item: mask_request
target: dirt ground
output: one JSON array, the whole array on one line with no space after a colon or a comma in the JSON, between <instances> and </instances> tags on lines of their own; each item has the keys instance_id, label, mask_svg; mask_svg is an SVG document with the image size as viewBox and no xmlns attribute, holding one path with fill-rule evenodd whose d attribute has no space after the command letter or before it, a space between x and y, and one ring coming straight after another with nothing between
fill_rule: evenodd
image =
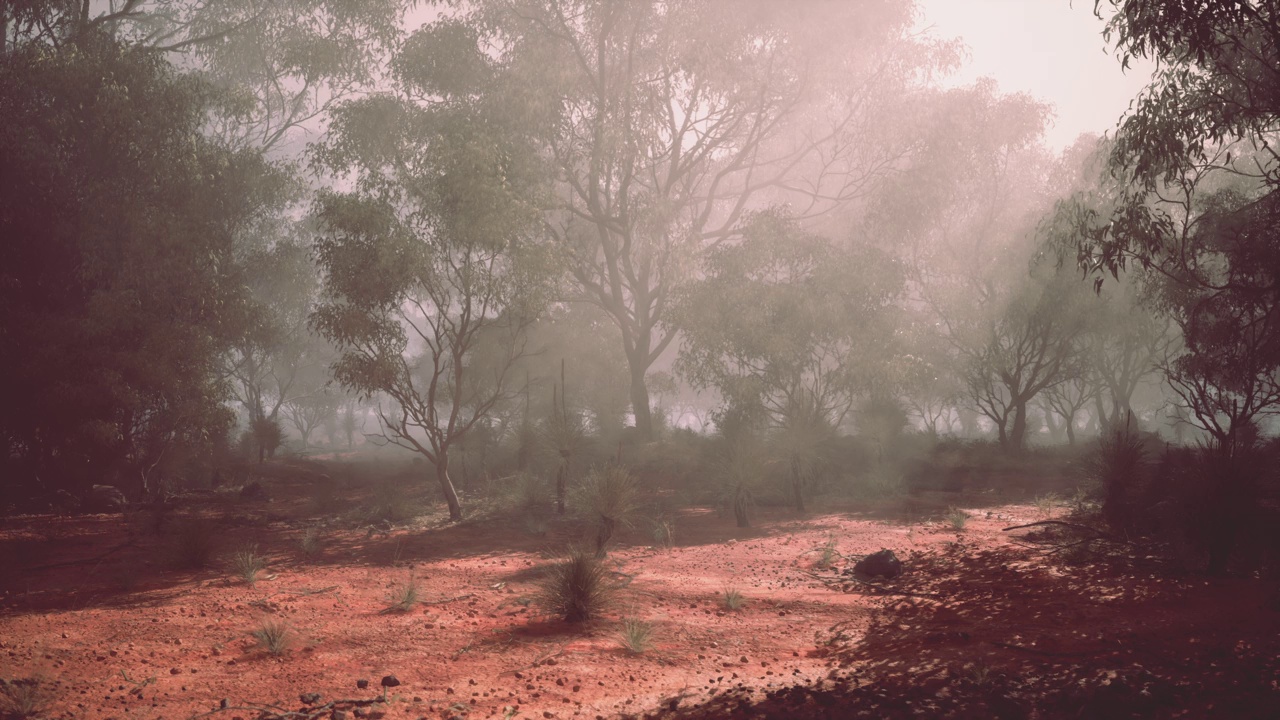
<instances>
[{"instance_id":1,"label":"dirt ground","mask_svg":"<svg viewBox=\"0 0 1280 720\"><path fill-rule=\"evenodd\" d=\"M215 521L223 550L256 543L270 563L254 586L232 576L225 553L199 572L168 569L163 539L121 515L7 517L0 528L0 677L38 679L37 701L48 718L318 717L311 709L337 702L323 717L452 718L777 717L1280 718L1280 618L1273 584L1249 576L1208 579L1135 552L1082 563L1078 554L1047 554L1032 528L1005 532L1003 528L1050 518L1032 504L960 503L971 517L960 531L939 517L845 507L798 516L788 510L760 509L750 530L708 509L682 509L674 514L674 547L655 547L646 527L623 532L607 563L618 590L605 618L574 627L540 613L537 586L558 549L580 537L581 527L555 518L533 526L514 515L483 513L461 524L447 524L436 510L406 528L328 522L321 555L308 560L298 546L304 530L321 522L303 479L266 480L270 502L209 495L185 499L175 515L195 514ZM904 576L876 587L841 575L856 557L888 547L907 563ZM638 655L622 649L621 618L639 618L654 627L654 647ZM250 635L266 621L287 623L293 643L280 657L268 654ZM419 602L406 612L386 612L390 594L412 580L420 589ZM747 601L739 611L724 608L724 590L737 589ZM381 703L380 679L389 674L400 680ZM820 549L830 542L839 554L823 568ZM339 499L349 506L360 501L358 488Z\"/></svg>"}]
</instances>

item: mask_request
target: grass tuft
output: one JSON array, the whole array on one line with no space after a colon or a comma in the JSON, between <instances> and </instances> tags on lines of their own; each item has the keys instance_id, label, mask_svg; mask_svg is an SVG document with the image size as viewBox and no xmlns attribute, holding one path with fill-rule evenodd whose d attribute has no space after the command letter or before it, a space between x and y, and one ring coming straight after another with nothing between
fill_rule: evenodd
<instances>
[{"instance_id":1,"label":"grass tuft","mask_svg":"<svg viewBox=\"0 0 1280 720\"><path fill-rule=\"evenodd\" d=\"M170 537L170 563L178 569L199 569L207 567L212 563L217 547L217 532L212 522L198 518L186 518L176 524Z\"/></svg>"},{"instance_id":2,"label":"grass tuft","mask_svg":"<svg viewBox=\"0 0 1280 720\"><path fill-rule=\"evenodd\" d=\"M266 566L265 558L258 553L258 545L250 543L235 551L232 556L232 564L235 575L251 586L255 585L258 575Z\"/></svg>"},{"instance_id":3,"label":"grass tuft","mask_svg":"<svg viewBox=\"0 0 1280 720\"><path fill-rule=\"evenodd\" d=\"M281 656L292 646L294 635L292 631L286 623L280 621L266 620L250 634L257 640L259 646L273 656Z\"/></svg>"},{"instance_id":4,"label":"grass tuft","mask_svg":"<svg viewBox=\"0 0 1280 720\"><path fill-rule=\"evenodd\" d=\"M638 480L624 466L610 465L602 468L594 468L571 493L570 504L596 526L595 550L598 557L604 557L607 546L618 526L629 526L640 508L640 486Z\"/></svg>"},{"instance_id":5,"label":"grass tuft","mask_svg":"<svg viewBox=\"0 0 1280 720\"><path fill-rule=\"evenodd\" d=\"M722 603L725 608L730 611L737 611L745 607L746 599L738 588L728 587L723 590L721 598Z\"/></svg>"},{"instance_id":6,"label":"grass tuft","mask_svg":"<svg viewBox=\"0 0 1280 720\"><path fill-rule=\"evenodd\" d=\"M410 611L420 600L419 587L411 574L407 581L394 587L387 597L388 606L384 609L383 613L391 613L396 612L401 613Z\"/></svg>"},{"instance_id":7,"label":"grass tuft","mask_svg":"<svg viewBox=\"0 0 1280 720\"><path fill-rule=\"evenodd\" d=\"M954 531L959 532L964 530L970 517L967 513L960 509L955 507L951 507L945 517L946 521Z\"/></svg>"},{"instance_id":8,"label":"grass tuft","mask_svg":"<svg viewBox=\"0 0 1280 720\"><path fill-rule=\"evenodd\" d=\"M320 556L323 549L324 542L322 533L319 527L312 526L306 529L299 540L299 546L305 557L313 560Z\"/></svg>"},{"instance_id":9,"label":"grass tuft","mask_svg":"<svg viewBox=\"0 0 1280 720\"><path fill-rule=\"evenodd\" d=\"M663 517L654 520L651 529L651 533L655 546L666 549L672 548L674 544L674 524L670 518Z\"/></svg>"},{"instance_id":10,"label":"grass tuft","mask_svg":"<svg viewBox=\"0 0 1280 720\"><path fill-rule=\"evenodd\" d=\"M653 628L651 624L636 618L628 617L623 619L622 628L620 634L620 641L624 649L633 654L642 654L652 647L653 641Z\"/></svg>"},{"instance_id":11,"label":"grass tuft","mask_svg":"<svg viewBox=\"0 0 1280 720\"><path fill-rule=\"evenodd\" d=\"M10 680L0 679L0 717L14 718L16 720L25 720L41 716L44 712L49 699L47 689L38 678L23 678Z\"/></svg>"},{"instance_id":12,"label":"grass tuft","mask_svg":"<svg viewBox=\"0 0 1280 720\"><path fill-rule=\"evenodd\" d=\"M591 551L576 547L570 549L568 556L565 560L553 566L542 584L542 603L550 613L572 623L585 622L597 617L607 605L611 595L612 588L602 562Z\"/></svg>"}]
</instances>

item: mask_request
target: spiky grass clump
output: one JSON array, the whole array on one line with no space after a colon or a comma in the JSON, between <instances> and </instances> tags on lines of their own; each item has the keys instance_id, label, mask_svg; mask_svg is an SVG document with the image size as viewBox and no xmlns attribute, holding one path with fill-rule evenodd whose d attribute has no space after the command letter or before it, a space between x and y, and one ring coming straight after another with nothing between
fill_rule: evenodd
<instances>
[{"instance_id":1,"label":"spiky grass clump","mask_svg":"<svg viewBox=\"0 0 1280 720\"><path fill-rule=\"evenodd\" d=\"M260 647L273 656L283 655L293 644L294 634L290 627L283 621L265 620L259 627L251 632Z\"/></svg>"},{"instance_id":2,"label":"spiky grass clump","mask_svg":"<svg viewBox=\"0 0 1280 720\"><path fill-rule=\"evenodd\" d=\"M944 519L954 531L959 532L964 530L970 517L967 513L960 509L955 507L950 507Z\"/></svg>"},{"instance_id":3,"label":"spiky grass clump","mask_svg":"<svg viewBox=\"0 0 1280 720\"><path fill-rule=\"evenodd\" d=\"M612 587L603 563L591 552L583 548L571 548L567 558L553 566L542 584L542 603L548 612L571 623L585 622L597 617L607 605L612 593Z\"/></svg>"},{"instance_id":4,"label":"spiky grass clump","mask_svg":"<svg viewBox=\"0 0 1280 720\"><path fill-rule=\"evenodd\" d=\"M665 517L654 520L651 530L651 535L656 546L666 549L673 547L674 541L674 524L672 520Z\"/></svg>"},{"instance_id":5,"label":"spiky grass clump","mask_svg":"<svg viewBox=\"0 0 1280 720\"><path fill-rule=\"evenodd\" d=\"M595 551L598 557L603 557L614 532L619 526L630 526L641 508L639 482L624 466L611 465L593 469L574 490L571 497L571 505L596 525Z\"/></svg>"},{"instance_id":6,"label":"spiky grass clump","mask_svg":"<svg viewBox=\"0 0 1280 720\"><path fill-rule=\"evenodd\" d=\"M232 565L235 575L251 586L255 585L258 575L266 566L265 558L259 554L257 545L250 543L235 551L232 556Z\"/></svg>"},{"instance_id":7,"label":"spiky grass clump","mask_svg":"<svg viewBox=\"0 0 1280 720\"><path fill-rule=\"evenodd\" d=\"M324 540L320 528L312 526L306 529L299 540L299 546L305 557L309 559L315 559L320 555L323 549Z\"/></svg>"},{"instance_id":8,"label":"spiky grass clump","mask_svg":"<svg viewBox=\"0 0 1280 720\"><path fill-rule=\"evenodd\" d=\"M633 654L642 654L652 647L653 641L653 626L649 623L633 617L624 618L619 638L623 648Z\"/></svg>"},{"instance_id":9,"label":"spiky grass clump","mask_svg":"<svg viewBox=\"0 0 1280 720\"><path fill-rule=\"evenodd\" d=\"M216 529L211 522L198 518L187 518L176 524L170 537L169 554L170 563L178 569L200 569L210 566L217 551Z\"/></svg>"},{"instance_id":10,"label":"spiky grass clump","mask_svg":"<svg viewBox=\"0 0 1280 720\"><path fill-rule=\"evenodd\" d=\"M420 591L416 581L411 574L407 581L393 587L387 598L388 606L382 611L386 613L401 613L410 611L420 600Z\"/></svg>"},{"instance_id":11,"label":"spiky grass clump","mask_svg":"<svg viewBox=\"0 0 1280 720\"><path fill-rule=\"evenodd\" d=\"M1112 529L1121 530L1128 528L1133 523L1135 495L1146 473L1147 453L1142 437L1129 421L1105 435L1099 440L1097 451L1085 464L1086 477L1101 487L1103 492L1102 514L1104 519Z\"/></svg>"},{"instance_id":12,"label":"spiky grass clump","mask_svg":"<svg viewBox=\"0 0 1280 720\"><path fill-rule=\"evenodd\" d=\"M1050 516L1059 503L1059 499L1054 494L1046 494L1037 497L1034 502L1037 511L1041 517L1046 517Z\"/></svg>"},{"instance_id":13,"label":"spiky grass clump","mask_svg":"<svg viewBox=\"0 0 1280 720\"><path fill-rule=\"evenodd\" d=\"M814 565L819 569L829 569L841 555L838 550L838 546L834 533L828 536L827 542L822 547L817 549L818 557Z\"/></svg>"},{"instance_id":14,"label":"spiky grass clump","mask_svg":"<svg viewBox=\"0 0 1280 720\"><path fill-rule=\"evenodd\" d=\"M10 679L0 679L0 717L8 717L17 720L25 720L42 716L49 698L45 685L37 678Z\"/></svg>"},{"instance_id":15,"label":"spiky grass clump","mask_svg":"<svg viewBox=\"0 0 1280 720\"><path fill-rule=\"evenodd\" d=\"M736 588L732 587L728 587L723 590L721 597L721 601L726 610L733 611L737 611L745 607L746 599L742 592Z\"/></svg>"}]
</instances>

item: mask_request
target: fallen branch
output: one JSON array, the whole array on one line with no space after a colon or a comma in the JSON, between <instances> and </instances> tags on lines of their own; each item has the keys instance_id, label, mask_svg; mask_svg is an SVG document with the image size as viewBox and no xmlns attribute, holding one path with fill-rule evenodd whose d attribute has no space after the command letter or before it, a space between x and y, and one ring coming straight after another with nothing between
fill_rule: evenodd
<instances>
[{"instance_id":1,"label":"fallen branch","mask_svg":"<svg viewBox=\"0 0 1280 720\"><path fill-rule=\"evenodd\" d=\"M1067 527L1080 530L1085 530L1096 534L1100 537L1108 537L1097 529L1093 527L1081 524L1055 520L1045 520L1031 523L1003 528L1001 532L1006 532L1014 530L1049 525L1055 525Z\"/></svg>"},{"instance_id":2,"label":"fallen branch","mask_svg":"<svg viewBox=\"0 0 1280 720\"><path fill-rule=\"evenodd\" d=\"M449 603L468 598L473 597L474 593L465 594L449 598L433 601L424 601L419 604L426 605L440 605Z\"/></svg>"},{"instance_id":3,"label":"fallen branch","mask_svg":"<svg viewBox=\"0 0 1280 720\"><path fill-rule=\"evenodd\" d=\"M564 652L565 646L561 647L547 654L540 657L529 664L505 671L499 675L515 674L521 671L535 667L548 660L559 656Z\"/></svg>"},{"instance_id":4,"label":"fallen branch","mask_svg":"<svg viewBox=\"0 0 1280 720\"><path fill-rule=\"evenodd\" d=\"M252 704L240 706L226 705L205 713L190 716L188 720L198 720L229 711L242 711L257 712L256 720L328 720L335 711L352 711L358 708L371 706L383 702L380 697L366 700L344 699L331 701L327 703L294 711L286 710L277 706L262 704Z\"/></svg>"}]
</instances>

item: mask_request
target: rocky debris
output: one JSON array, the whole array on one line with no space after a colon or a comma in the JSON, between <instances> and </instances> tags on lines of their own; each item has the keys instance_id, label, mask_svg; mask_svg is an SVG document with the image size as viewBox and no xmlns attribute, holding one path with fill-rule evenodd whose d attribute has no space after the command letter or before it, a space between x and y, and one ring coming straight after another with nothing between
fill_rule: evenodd
<instances>
[{"instance_id":1,"label":"rocky debris","mask_svg":"<svg viewBox=\"0 0 1280 720\"><path fill-rule=\"evenodd\" d=\"M357 679L356 684L358 689L367 689L369 686L369 680L365 679Z\"/></svg>"},{"instance_id":2,"label":"rocky debris","mask_svg":"<svg viewBox=\"0 0 1280 720\"><path fill-rule=\"evenodd\" d=\"M401 682L393 675L390 674L383 677L380 682L380 685L385 688L392 688L401 685Z\"/></svg>"},{"instance_id":3,"label":"rocky debris","mask_svg":"<svg viewBox=\"0 0 1280 720\"><path fill-rule=\"evenodd\" d=\"M313 705L319 702L321 698L321 694L312 692L313 693L303 693L299 696L302 703L306 705Z\"/></svg>"},{"instance_id":4,"label":"rocky debris","mask_svg":"<svg viewBox=\"0 0 1280 720\"><path fill-rule=\"evenodd\" d=\"M865 557L857 562L852 569L853 574L876 578L894 579L901 575L903 571L903 564L891 550L883 549Z\"/></svg>"}]
</instances>

